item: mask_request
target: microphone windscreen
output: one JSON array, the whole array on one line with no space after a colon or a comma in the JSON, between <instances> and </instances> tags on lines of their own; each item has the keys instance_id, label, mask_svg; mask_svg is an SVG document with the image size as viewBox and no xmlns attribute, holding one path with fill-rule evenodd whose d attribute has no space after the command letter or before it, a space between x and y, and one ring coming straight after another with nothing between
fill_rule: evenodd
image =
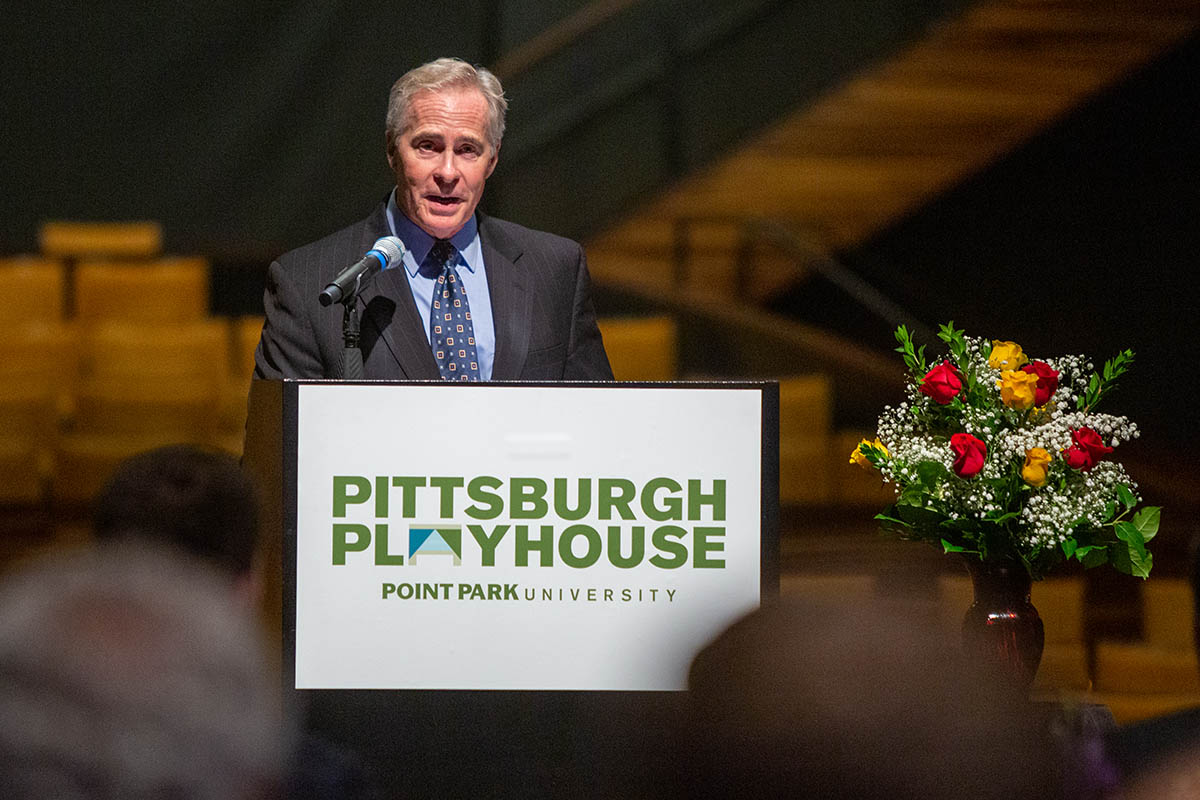
<instances>
[{"instance_id":1,"label":"microphone windscreen","mask_svg":"<svg viewBox=\"0 0 1200 800\"><path fill-rule=\"evenodd\" d=\"M374 244L372 249L380 252L384 257L386 262L384 269L390 268L402 260L405 251L405 247L403 243L398 237L392 236L386 236L378 239Z\"/></svg>"}]
</instances>

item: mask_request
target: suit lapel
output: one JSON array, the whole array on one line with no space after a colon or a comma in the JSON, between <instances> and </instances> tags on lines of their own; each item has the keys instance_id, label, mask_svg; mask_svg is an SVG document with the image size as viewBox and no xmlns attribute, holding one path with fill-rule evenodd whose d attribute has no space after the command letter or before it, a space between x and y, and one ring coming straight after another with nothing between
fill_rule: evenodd
<instances>
[{"instance_id":1,"label":"suit lapel","mask_svg":"<svg viewBox=\"0 0 1200 800\"><path fill-rule=\"evenodd\" d=\"M422 320L418 314L404 266L396 266L377 275L368 282L359 296L359 307L363 328L363 339L374 338L378 340L372 349L372 353L380 340L386 346L390 360L383 353L370 360L372 365L366 368L366 378L377 379L439 380L440 374L424 332ZM366 227L360 252L366 253L378 238L390 234L386 218L386 203L375 210ZM394 364L395 370L386 368Z\"/></svg>"},{"instance_id":2,"label":"suit lapel","mask_svg":"<svg viewBox=\"0 0 1200 800\"><path fill-rule=\"evenodd\" d=\"M492 374L492 380L513 380L519 378L527 355L530 335L531 298L526 283L526 275L515 265L522 252L518 245L500 231L486 215L478 214L479 229L488 283L496 341L496 348Z\"/></svg>"}]
</instances>

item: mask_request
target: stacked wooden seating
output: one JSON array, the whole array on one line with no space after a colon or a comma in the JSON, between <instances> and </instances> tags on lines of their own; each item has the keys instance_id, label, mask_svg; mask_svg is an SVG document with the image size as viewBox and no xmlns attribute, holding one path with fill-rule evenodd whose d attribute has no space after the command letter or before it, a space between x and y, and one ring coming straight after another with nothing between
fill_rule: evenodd
<instances>
[{"instance_id":1,"label":"stacked wooden seating","mask_svg":"<svg viewBox=\"0 0 1200 800\"><path fill-rule=\"evenodd\" d=\"M0 306L0 505L36 503L43 498L52 471L53 455L62 416L69 412L71 391L74 384L74 332L63 322L64 268L59 260L39 257L0 258L0 278L12 300Z\"/></svg>"},{"instance_id":2,"label":"stacked wooden seating","mask_svg":"<svg viewBox=\"0 0 1200 800\"><path fill-rule=\"evenodd\" d=\"M600 319L598 323L615 379L621 381L666 381L679 379L678 352L678 326L672 318L661 316L646 317L617 317Z\"/></svg>"},{"instance_id":3,"label":"stacked wooden seating","mask_svg":"<svg viewBox=\"0 0 1200 800\"><path fill-rule=\"evenodd\" d=\"M118 320L126 322L175 323L199 320L209 316L209 265L206 259L167 257L139 260L84 259L77 262L74 276L75 316L83 324Z\"/></svg>"},{"instance_id":4,"label":"stacked wooden seating","mask_svg":"<svg viewBox=\"0 0 1200 800\"><path fill-rule=\"evenodd\" d=\"M0 459L24 479L9 483L16 498L32 497L34 485L52 485L54 498L83 501L128 452L169 441L202 441L240 452L254 349L261 331L262 316L220 321L209 314L209 266L204 259L162 256L162 231L156 223L53 223L44 224L39 240L46 255L1 263L4 278L23 300L0 309L5 355L0 377L27 373L27 389L6 404L14 420L36 404L28 385L51 387L53 412L49 435L19 436L20 442L4 441ZM837 432L832 427L832 381L824 375L794 375L780 378L780 499L786 505L849 503L883 505L891 496L876 476L847 465L847 456L860 437L859 432ZM682 370L680 324L671 316L600 319L600 328L618 381L663 381L694 377Z\"/></svg>"},{"instance_id":5,"label":"stacked wooden seating","mask_svg":"<svg viewBox=\"0 0 1200 800\"><path fill-rule=\"evenodd\" d=\"M41 253L53 258L70 259L100 255L116 258L149 258L158 255L162 249L162 231L159 223L151 221L110 222L48 221L41 225L39 232L39 248Z\"/></svg>"},{"instance_id":6,"label":"stacked wooden seating","mask_svg":"<svg viewBox=\"0 0 1200 800\"><path fill-rule=\"evenodd\" d=\"M815 374L780 378L779 382L780 500L781 504L822 504L830 501L833 477L848 460L844 457L837 460L831 451L832 417L832 382L826 375Z\"/></svg>"},{"instance_id":7,"label":"stacked wooden seating","mask_svg":"<svg viewBox=\"0 0 1200 800\"><path fill-rule=\"evenodd\" d=\"M64 314L64 266L61 260L49 257L31 256L16 256L0 259L0 269L4 277L4 290L10 301L0 305L0 324L7 328L14 325L63 320Z\"/></svg>"},{"instance_id":8,"label":"stacked wooden seating","mask_svg":"<svg viewBox=\"0 0 1200 800\"><path fill-rule=\"evenodd\" d=\"M1045 691L1074 692L1086 692L1091 686L1085 630L1085 579L1081 576L1048 578L1034 583L1031 592L1031 599L1043 621L1045 633L1045 647L1034 687Z\"/></svg>"},{"instance_id":9,"label":"stacked wooden seating","mask_svg":"<svg viewBox=\"0 0 1200 800\"><path fill-rule=\"evenodd\" d=\"M249 391L254 369L254 355L261 333L265 318L261 315L246 315L229 320L230 334L230 353L227 376L219 401L217 433L214 442L219 447L233 453L240 453L243 443Z\"/></svg>"},{"instance_id":10,"label":"stacked wooden seating","mask_svg":"<svg viewBox=\"0 0 1200 800\"><path fill-rule=\"evenodd\" d=\"M1130 641L1100 640L1095 646L1095 686L1100 699L1111 708L1118 722L1128 722L1200 704L1200 673L1193 633L1193 603L1191 586L1185 579L1152 577L1143 584L1143 633L1141 639Z\"/></svg>"},{"instance_id":11,"label":"stacked wooden seating","mask_svg":"<svg viewBox=\"0 0 1200 800\"><path fill-rule=\"evenodd\" d=\"M185 442L215 445L240 453L253 353L263 318L214 318L209 311L210 264L203 258L161 256L162 234L157 223L49 223L44 224L40 236L43 255L0 259L0 279L18 301L0 307L0 504L27 505L54 499L57 509L88 505L120 461L140 451L163 444Z\"/></svg>"}]
</instances>

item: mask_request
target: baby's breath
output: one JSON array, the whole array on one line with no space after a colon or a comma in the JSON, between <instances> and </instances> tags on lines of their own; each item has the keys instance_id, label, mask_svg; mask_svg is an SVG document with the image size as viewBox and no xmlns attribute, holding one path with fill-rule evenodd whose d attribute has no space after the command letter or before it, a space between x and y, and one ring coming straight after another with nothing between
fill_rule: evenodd
<instances>
[{"instance_id":1,"label":"baby's breath","mask_svg":"<svg viewBox=\"0 0 1200 800\"><path fill-rule=\"evenodd\" d=\"M1120 567L1114 548L1125 547L1113 534L1114 526L1127 517L1139 499L1136 484L1110 453L1096 451L1072 468L1064 456L1080 445L1080 431L1092 431L1106 447L1115 448L1140 436L1137 426L1125 417L1096 412L1094 404L1109 386L1086 356L1068 355L1042 360L1057 376L1057 385L1041 405L1028 409L1010 408L1002 401L1000 371L989 365L992 341L963 335L959 347L952 324L941 335L953 351L946 357L962 379L963 387L955 396L935 398L920 392L921 374L914 373L899 404L885 407L878 420L877 435L889 454L878 466L884 479L896 488L897 503L880 516L909 537L927 539L948 549L990 558L1020 559L1037 578L1056 563L1078 552L1086 565L1107 558ZM951 436L966 433L987 450L982 468L971 474L958 474ZM1030 452L1044 451L1041 468L1024 469ZM1133 354L1127 351L1119 356L1117 375L1132 362ZM897 333L902 353L911 341L906 331ZM941 366L942 358L929 358L928 366ZM913 517L914 507L924 513Z\"/></svg>"}]
</instances>

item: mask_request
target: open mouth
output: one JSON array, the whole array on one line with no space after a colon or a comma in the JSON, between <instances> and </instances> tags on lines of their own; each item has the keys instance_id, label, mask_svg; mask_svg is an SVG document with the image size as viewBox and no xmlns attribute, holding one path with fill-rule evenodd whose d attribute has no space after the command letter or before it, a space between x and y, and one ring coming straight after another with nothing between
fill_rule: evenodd
<instances>
[{"instance_id":1,"label":"open mouth","mask_svg":"<svg viewBox=\"0 0 1200 800\"><path fill-rule=\"evenodd\" d=\"M454 207L462 202L461 198L451 196L435 195L426 195L426 199L435 206L446 208Z\"/></svg>"}]
</instances>

